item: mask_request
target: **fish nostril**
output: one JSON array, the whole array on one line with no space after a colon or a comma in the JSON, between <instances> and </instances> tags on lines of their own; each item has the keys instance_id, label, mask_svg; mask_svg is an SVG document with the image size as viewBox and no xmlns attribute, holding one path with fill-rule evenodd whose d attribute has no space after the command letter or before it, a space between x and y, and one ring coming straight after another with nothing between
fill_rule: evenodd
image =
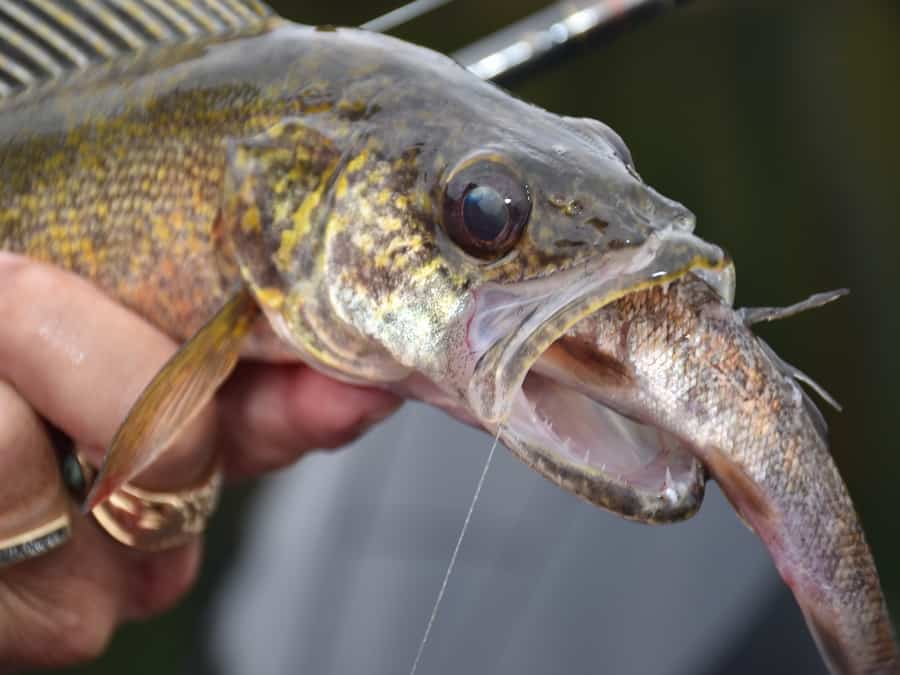
<instances>
[{"instance_id":1,"label":"fish nostril","mask_svg":"<svg viewBox=\"0 0 900 675\"><path fill-rule=\"evenodd\" d=\"M557 209L565 215L571 217L580 215L584 211L584 206L582 202L576 198L570 198L560 194L551 194L547 199L548 203L552 206Z\"/></svg>"},{"instance_id":2,"label":"fish nostril","mask_svg":"<svg viewBox=\"0 0 900 675\"><path fill-rule=\"evenodd\" d=\"M696 216L689 210L681 206L680 213L675 214L671 221L670 221L674 229L684 232L693 232L696 224Z\"/></svg>"},{"instance_id":3,"label":"fish nostril","mask_svg":"<svg viewBox=\"0 0 900 675\"><path fill-rule=\"evenodd\" d=\"M596 230L600 232L604 232L609 226L609 222L602 218L595 216L588 218L585 222L585 224L596 229Z\"/></svg>"},{"instance_id":4,"label":"fish nostril","mask_svg":"<svg viewBox=\"0 0 900 675\"><path fill-rule=\"evenodd\" d=\"M690 210L683 205L662 195L650 188L644 186L636 196L637 212L655 226L660 227L669 227L675 230L685 232L692 232L696 223L696 217Z\"/></svg>"}]
</instances>

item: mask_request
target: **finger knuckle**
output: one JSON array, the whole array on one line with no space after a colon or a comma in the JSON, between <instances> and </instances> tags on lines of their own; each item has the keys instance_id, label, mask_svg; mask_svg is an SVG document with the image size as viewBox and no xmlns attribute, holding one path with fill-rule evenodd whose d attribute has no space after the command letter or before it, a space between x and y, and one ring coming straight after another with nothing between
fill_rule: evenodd
<instances>
[{"instance_id":1,"label":"finger knuckle","mask_svg":"<svg viewBox=\"0 0 900 675\"><path fill-rule=\"evenodd\" d=\"M5 647L3 651L9 655L11 660L37 667L52 668L81 664L95 660L106 650L116 625L115 615L110 605L82 595L58 597L51 601L25 589L6 586L4 590L4 605L8 617L15 617L7 626L4 637Z\"/></svg>"},{"instance_id":2,"label":"finger knuckle","mask_svg":"<svg viewBox=\"0 0 900 675\"><path fill-rule=\"evenodd\" d=\"M4 293L0 294L0 309L6 319L15 319L21 315L31 303L22 302L22 298L30 298L34 301L39 301L56 297L59 292L59 285L56 272L50 267L34 263L25 262L4 268L3 275Z\"/></svg>"},{"instance_id":3,"label":"finger knuckle","mask_svg":"<svg viewBox=\"0 0 900 675\"><path fill-rule=\"evenodd\" d=\"M108 617L99 617L91 621L84 621L77 631L70 630L58 631L50 639L54 641L47 643L54 645L55 656L58 657L58 665L73 665L86 663L95 660L103 654L106 650L114 631L113 621Z\"/></svg>"},{"instance_id":4,"label":"finger knuckle","mask_svg":"<svg viewBox=\"0 0 900 675\"><path fill-rule=\"evenodd\" d=\"M307 441L308 448L329 449L335 449L345 446L360 436L370 425L370 420L365 414L353 412L323 418L318 428L308 432Z\"/></svg>"},{"instance_id":5,"label":"finger knuckle","mask_svg":"<svg viewBox=\"0 0 900 675\"><path fill-rule=\"evenodd\" d=\"M130 616L134 618L149 618L171 608L188 592L195 582L198 572L200 551L198 544L194 543L182 548L157 554L143 561L136 568L135 593L131 600Z\"/></svg>"},{"instance_id":6,"label":"finger knuckle","mask_svg":"<svg viewBox=\"0 0 900 675\"><path fill-rule=\"evenodd\" d=\"M324 449L336 449L345 446L354 440L363 433L367 425L364 419L360 419L347 424L328 429L322 431L317 440L316 447Z\"/></svg>"}]
</instances>

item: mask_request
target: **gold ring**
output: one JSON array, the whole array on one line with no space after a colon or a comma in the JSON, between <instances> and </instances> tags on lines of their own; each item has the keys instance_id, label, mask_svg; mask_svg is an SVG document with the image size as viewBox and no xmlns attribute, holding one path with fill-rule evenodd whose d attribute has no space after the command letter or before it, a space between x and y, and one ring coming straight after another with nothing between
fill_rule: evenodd
<instances>
[{"instance_id":1,"label":"gold ring","mask_svg":"<svg viewBox=\"0 0 900 675\"><path fill-rule=\"evenodd\" d=\"M124 545L144 551L152 552L165 550L181 546L189 542L204 531L207 521L218 503L223 481L223 472L220 463L214 463L207 477L198 485L174 492L157 492L137 487L127 483L114 492L108 499L93 509L92 514L99 525L113 538ZM78 460L90 483L95 471L78 455Z\"/></svg>"}]
</instances>

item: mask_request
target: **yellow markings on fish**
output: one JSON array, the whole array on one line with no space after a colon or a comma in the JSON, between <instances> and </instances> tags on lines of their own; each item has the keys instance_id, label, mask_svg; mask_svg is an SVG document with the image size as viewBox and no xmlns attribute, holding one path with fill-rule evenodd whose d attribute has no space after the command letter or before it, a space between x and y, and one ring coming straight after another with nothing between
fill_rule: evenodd
<instances>
[{"instance_id":1,"label":"yellow markings on fish","mask_svg":"<svg viewBox=\"0 0 900 675\"><path fill-rule=\"evenodd\" d=\"M421 234L414 234L407 237L397 237L390 240L374 257L374 264L377 269L383 269L389 267L399 270L405 269L409 263L411 256L422 248L424 240ZM399 219L393 218L397 225L396 230L400 228L401 223ZM357 244L357 238L354 238L354 243ZM370 242L365 242L368 247Z\"/></svg>"},{"instance_id":2,"label":"yellow markings on fish","mask_svg":"<svg viewBox=\"0 0 900 675\"><path fill-rule=\"evenodd\" d=\"M383 269L388 267L390 263L391 258L389 254L384 251L379 251L375 256L374 260L374 264L377 269Z\"/></svg>"},{"instance_id":3,"label":"yellow markings on fish","mask_svg":"<svg viewBox=\"0 0 900 675\"><path fill-rule=\"evenodd\" d=\"M361 231L353 233L352 240L355 247L365 252L369 252L374 248L375 242L372 234L366 231Z\"/></svg>"},{"instance_id":4,"label":"yellow markings on fish","mask_svg":"<svg viewBox=\"0 0 900 675\"><path fill-rule=\"evenodd\" d=\"M259 209L255 206L250 206L243 214L241 218L241 227L244 233L249 234L257 234L262 232Z\"/></svg>"},{"instance_id":5,"label":"yellow markings on fish","mask_svg":"<svg viewBox=\"0 0 900 675\"><path fill-rule=\"evenodd\" d=\"M336 197L343 198L346 194L349 188L348 177L353 174L361 170L367 163L369 156L369 150L365 149L347 163L338 181L336 188Z\"/></svg>"},{"instance_id":6,"label":"yellow markings on fish","mask_svg":"<svg viewBox=\"0 0 900 675\"><path fill-rule=\"evenodd\" d=\"M172 233L167 218L163 217L154 218L153 233L153 238L164 244L168 244L171 238Z\"/></svg>"},{"instance_id":7,"label":"yellow markings on fish","mask_svg":"<svg viewBox=\"0 0 900 675\"><path fill-rule=\"evenodd\" d=\"M282 233L278 251L276 255L276 263L282 271L288 269L291 265L297 246L311 230L311 218L320 202L324 192L329 185L331 176L337 167L337 163L333 162L322 174L318 187L313 191L306 195L292 216L292 222L293 226Z\"/></svg>"},{"instance_id":8,"label":"yellow markings on fish","mask_svg":"<svg viewBox=\"0 0 900 675\"><path fill-rule=\"evenodd\" d=\"M387 216L389 217L380 218L378 221L383 231L391 233L400 231L403 227L404 223L401 219L395 216Z\"/></svg>"},{"instance_id":9,"label":"yellow markings on fish","mask_svg":"<svg viewBox=\"0 0 900 675\"><path fill-rule=\"evenodd\" d=\"M287 201L278 201L273 208L273 222L278 223L286 221L290 218L292 205Z\"/></svg>"},{"instance_id":10,"label":"yellow markings on fish","mask_svg":"<svg viewBox=\"0 0 900 675\"><path fill-rule=\"evenodd\" d=\"M264 135L273 140L279 139L284 133L285 129L288 125L284 123L281 123L274 125L267 130Z\"/></svg>"},{"instance_id":11,"label":"yellow markings on fish","mask_svg":"<svg viewBox=\"0 0 900 675\"><path fill-rule=\"evenodd\" d=\"M442 266L442 261L438 258L435 257L411 273L411 277L414 282L419 282L427 280L431 278L436 274L438 269Z\"/></svg>"},{"instance_id":12,"label":"yellow markings on fish","mask_svg":"<svg viewBox=\"0 0 900 675\"><path fill-rule=\"evenodd\" d=\"M369 154L369 150L364 150L347 163L345 170L345 174L352 174L357 172L363 168L368 160Z\"/></svg>"},{"instance_id":13,"label":"yellow markings on fish","mask_svg":"<svg viewBox=\"0 0 900 675\"><path fill-rule=\"evenodd\" d=\"M260 304L265 306L274 310L280 310L284 303L284 293L279 288L272 287L257 288L255 294Z\"/></svg>"}]
</instances>

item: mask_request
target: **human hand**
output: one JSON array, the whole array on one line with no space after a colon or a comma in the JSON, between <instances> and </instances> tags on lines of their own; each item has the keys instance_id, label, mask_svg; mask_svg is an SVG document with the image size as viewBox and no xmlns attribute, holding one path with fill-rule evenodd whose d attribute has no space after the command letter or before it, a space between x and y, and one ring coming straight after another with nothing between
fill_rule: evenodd
<instances>
[{"instance_id":1,"label":"human hand","mask_svg":"<svg viewBox=\"0 0 900 675\"><path fill-rule=\"evenodd\" d=\"M118 623L155 614L173 604L191 585L200 561L200 541L159 553L138 552L114 541L64 493L55 451L43 419L63 431L89 461L99 466L107 445L138 394L177 347L173 341L81 279L60 270L0 252L0 434L0 540L10 540L68 513L71 523L71 539L57 549L0 570L0 669L60 666L91 659L101 653ZM169 450L133 483L154 491L176 491L201 481L217 456L224 464L228 478L250 477L289 464L310 449L341 446L394 410L400 400L384 392L339 383L302 365L242 364L212 403L194 419Z\"/></svg>"}]
</instances>

